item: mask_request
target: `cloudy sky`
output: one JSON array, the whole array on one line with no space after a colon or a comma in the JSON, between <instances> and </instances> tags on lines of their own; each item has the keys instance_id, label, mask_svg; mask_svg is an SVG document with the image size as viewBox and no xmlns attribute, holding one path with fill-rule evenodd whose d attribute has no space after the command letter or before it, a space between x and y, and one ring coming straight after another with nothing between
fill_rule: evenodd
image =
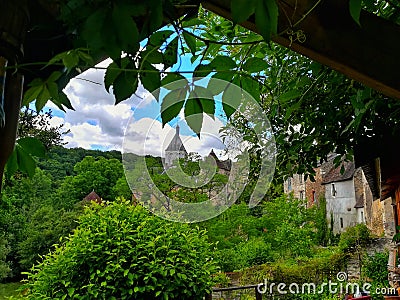
<instances>
[{"instance_id":1,"label":"cloudy sky","mask_svg":"<svg viewBox=\"0 0 400 300\"><path fill-rule=\"evenodd\" d=\"M180 126L181 137L188 152L197 152L202 155L207 155L211 149L224 149L219 133L219 129L223 124L221 119L206 117L203 127L201 140L190 130L183 119L183 113L162 128L159 104L141 85L136 94L129 99L114 106L115 99L113 95L108 93L103 84L105 70L91 69L71 80L65 91L76 111L69 110L65 113L50 103L46 107L54 113L51 121L53 125L64 124L64 128L71 130L64 138L67 147L79 147L90 149L113 150L111 149L121 150L124 145L136 154L149 154L157 156L163 156L163 150L167 147L175 132L176 123ZM128 127L129 133L123 144L125 132ZM185 71L190 67L190 63L185 62ZM104 61L100 66L105 66L110 62Z\"/></svg>"}]
</instances>

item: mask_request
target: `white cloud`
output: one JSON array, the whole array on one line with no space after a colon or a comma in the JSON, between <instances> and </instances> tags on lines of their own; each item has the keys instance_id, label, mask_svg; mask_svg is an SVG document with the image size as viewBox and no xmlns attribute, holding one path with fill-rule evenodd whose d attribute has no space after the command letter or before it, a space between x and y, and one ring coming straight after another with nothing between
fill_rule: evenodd
<instances>
[{"instance_id":1,"label":"white cloud","mask_svg":"<svg viewBox=\"0 0 400 300\"><path fill-rule=\"evenodd\" d=\"M71 102L75 110L67 110L64 117L65 128L70 129L71 133L65 137L65 141L68 142L67 147L104 148L120 149L121 147L123 136L127 123L132 114L132 108L145 105L152 99L150 97L146 97L148 93L141 85L136 94L129 99L115 105L115 99L112 93L112 88L109 94L103 84L105 69L90 69L70 81L64 90ZM111 62L107 60L96 66L105 67ZM47 106L58 114L61 112L53 105ZM54 119L54 122L58 122L61 118Z\"/></svg>"}]
</instances>

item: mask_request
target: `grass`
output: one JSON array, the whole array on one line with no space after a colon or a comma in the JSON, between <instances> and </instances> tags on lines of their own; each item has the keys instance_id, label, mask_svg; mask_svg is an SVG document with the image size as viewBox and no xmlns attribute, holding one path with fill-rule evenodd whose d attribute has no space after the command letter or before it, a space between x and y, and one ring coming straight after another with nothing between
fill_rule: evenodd
<instances>
[{"instance_id":1,"label":"grass","mask_svg":"<svg viewBox=\"0 0 400 300\"><path fill-rule=\"evenodd\" d=\"M20 294L16 291L21 285L21 283L17 282L16 283L12 283L0 284L0 300L4 300L11 296L17 296Z\"/></svg>"}]
</instances>

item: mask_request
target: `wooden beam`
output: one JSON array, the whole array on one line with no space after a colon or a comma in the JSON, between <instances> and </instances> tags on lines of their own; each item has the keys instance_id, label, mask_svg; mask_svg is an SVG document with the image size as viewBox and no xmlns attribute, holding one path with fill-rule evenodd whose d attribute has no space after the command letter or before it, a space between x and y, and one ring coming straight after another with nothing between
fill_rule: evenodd
<instances>
[{"instance_id":1,"label":"wooden beam","mask_svg":"<svg viewBox=\"0 0 400 300\"><path fill-rule=\"evenodd\" d=\"M399 74L400 66L400 26L362 10L360 19L361 27L351 18L348 8L348 0L327 0L323 1L313 0L278 0L279 8L279 35L272 37L273 41L334 69L353 79L381 92L387 96L400 99L400 78ZM231 20L230 5L230 0L209 0L202 2L202 7ZM241 25L251 30L257 32L254 21L247 21ZM290 32L298 32L304 35L305 41L299 42Z\"/></svg>"}]
</instances>

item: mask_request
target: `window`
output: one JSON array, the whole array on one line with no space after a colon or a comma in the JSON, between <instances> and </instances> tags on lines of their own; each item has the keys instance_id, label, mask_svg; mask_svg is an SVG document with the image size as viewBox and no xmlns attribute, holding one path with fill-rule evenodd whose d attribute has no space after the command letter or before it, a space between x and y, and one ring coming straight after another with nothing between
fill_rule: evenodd
<instances>
[{"instance_id":1,"label":"window","mask_svg":"<svg viewBox=\"0 0 400 300\"><path fill-rule=\"evenodd\" d=\"M300 191L300 195L299 198L300 200L304 200L304 191Z\"/></svg>"},{"instance_id":2,"label":"window","mask_svg":"<svg viewBox=\"0 0 400 300\"><path fill-rule=\"evenodd\" d=\"M334 198L337 194L337 191L334 183L332 183L331 188L331 194Z\"/></svg>"},{"instance_id":3,"label":"window","mask_svg":"<svg viewBox=\"0 0 400 300\"><path fill-rule=\"evenodd\" d=\"M361 222L364 223L364 214L365 213L361 212Z\"/></svg>"},{"instance_id":4,"label":"window","mask_svg":"<svg viewBox=\"0 0 400 300\"><path fill-rule=\"evenodd\" d=\"M299 176L299 182L302 183L303 183L303 175L301 174L297 175Z\"/></svg>"},{"instance_id":5,"label":"window","mask_svg":"<svg viewBox=\"0 0 400 300\"><path fill-rule=\"evenodd\" d=\"M340 218L340 227L343 228L344 226L343 222L343 218Z\"/></svg>"},{"instance_id":6,"label":"window","mask_svg":"<svg viewBox=\"0 0 400 300\"><path fill-rule=\"evenodd\" d=\"M315 194L315 190L312 190L312 202L316 203L314 202L316 202Z\"/></svg>"},{"instance_id":7,"label":"window","mask_svg":"<svg viewBox=\"0 0 400 300\"><path fill-rule=\"evenodd\" d=\"M292 189L292 183L291 178L288 178L287 183L288 181L288 191L291 191Z\"/></svg>"}]
</instances>

